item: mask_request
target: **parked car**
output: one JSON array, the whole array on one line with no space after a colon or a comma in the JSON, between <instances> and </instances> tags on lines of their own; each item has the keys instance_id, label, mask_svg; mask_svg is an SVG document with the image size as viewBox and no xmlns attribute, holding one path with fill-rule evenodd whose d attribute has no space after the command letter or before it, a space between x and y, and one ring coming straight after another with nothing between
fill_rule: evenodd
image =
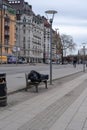
<instances>
[{"instance_id":1,"label":"parked car","mask_svg":"<svg viewBox=\"0 0 87 130\"><path fill-rule=\"evenodd\" d=\"M14 56L8 56L8 63L11 64L16 64L16 61L18 59Z\"/></svg>"},{"instance_id":2,"label":"parked car","mask_svg":"<svg viewBox=\"0 0 87 130\"><path fill-rule=\"evenodd\" d=\"M7 56L0 56L0 63L5 64L7 63Z\"/></svg>"},{"instance_id":3,"label":"parked car","mask_svg":"<svg viewBox=\"0 0 87 130\"><path fill-rule=\"evenodd\" d=\"M17 63L22 64L26 64L27 62L25 58L21 57L19 57L17 61Z\"/></svg>"},{"instance_id":4,"label":"parked car","mask_svg":"<svg viewBox=\"0 0 87 130\"><path fill-rule=\"evenodd\" d=\"M22 59L18 59L17 62L18 64L22 64L23 63Z\"/></svg>"}]
</instances>

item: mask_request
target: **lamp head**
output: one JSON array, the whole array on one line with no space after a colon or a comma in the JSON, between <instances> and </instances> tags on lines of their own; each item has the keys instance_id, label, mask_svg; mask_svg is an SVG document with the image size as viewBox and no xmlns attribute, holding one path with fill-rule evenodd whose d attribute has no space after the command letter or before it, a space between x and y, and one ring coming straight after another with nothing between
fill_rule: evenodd
<instances>
[{"instance_id":1,"label":"lamp head","mask_svg":"<svg viewBox=\"0 0 87 130\"><path fill-rule=\"evenodd\" d=\"M50 19L50 23L54 22L53 21L54 15L58 12L54 10L48 10L44 12L46 13L45 14L47 15L47 19ZM51 18L48 18L48 14L49 16Z\"/></svg>"},{"instance_id":2,"label":"lamp head","mask_svg":"<svg viewBox=\"0 0 87 130\"><path fill-rule=\"evenodd\" d=\"M54 10L48 10L44 12L47 14L56 14L58 12Z\"/></svg>"},{"instance_id":3,"label":"lamp head","mask_svg":"<svg viewBox=\"0 0 87 130\"><path fill-rule=\"evenodd\" d=\"M86 45L86 43L82 43L83 47L87 46Z\"/></svg>"}]
</instances>

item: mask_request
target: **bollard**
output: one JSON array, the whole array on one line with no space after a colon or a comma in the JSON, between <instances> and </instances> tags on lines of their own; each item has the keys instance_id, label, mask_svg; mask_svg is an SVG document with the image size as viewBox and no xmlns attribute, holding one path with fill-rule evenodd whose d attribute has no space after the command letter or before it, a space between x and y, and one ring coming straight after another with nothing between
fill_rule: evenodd
<instances>
[{"instance_id":1,"label":"bollard","mask_svg":"<svg viewBox=\"0 0 87 130\"><path fill-rule=\"evenodd\" d=\"M0 73L0 107L6 106L7 104L7 92L6 79L6 74L4 73Z\"/></svg>"}]
</instances>

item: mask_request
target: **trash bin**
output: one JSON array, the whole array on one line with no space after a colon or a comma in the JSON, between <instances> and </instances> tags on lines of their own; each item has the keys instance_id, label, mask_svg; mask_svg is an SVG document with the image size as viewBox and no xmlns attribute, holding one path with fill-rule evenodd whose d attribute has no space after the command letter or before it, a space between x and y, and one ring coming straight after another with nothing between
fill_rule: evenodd
<instances>
[{"instance_id":1,"label":"trash bin","mask_svg":"<svg viewBox=\"0 0 87 130\"><path fill-rule=\"evenodd\" d=\"M6 74L4 73L0 73L0 107L8 105L7 104L7 92L6 79Z\"/></svg>"}]
</instances>

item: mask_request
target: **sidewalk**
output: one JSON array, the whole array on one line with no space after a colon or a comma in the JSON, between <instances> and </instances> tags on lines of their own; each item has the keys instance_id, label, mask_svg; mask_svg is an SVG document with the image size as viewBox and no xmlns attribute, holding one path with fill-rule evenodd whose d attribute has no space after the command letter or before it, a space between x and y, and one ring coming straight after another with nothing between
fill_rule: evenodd
<instances>
[{"instance_id":1,"label":"sidewalk","mask_svg":"<svg viewBox=\"0 0 87 130\"><path fill-rule=\"evenodd\" d=\"M83 73L85 74L75 79L65 83L66 84L59 85L56 80L55 83L52 87L57 86L49 91L50 88L50 85L48 85L48 91L47 91L44 93L39 94L35 97L28 100L20 104L0 112L0 130L87 130L87 87L87 73ZM77 67L77 70L72 68L73 69L68 69L68 72L66 69L62 70L63 74L60 73L55 70L53 73L53 79L70 74L77 72L82 68L78 69ZM19 77L21 76L19 75L15 75ZM21 79L22 82L22 78L17 78L20 79ZM9 79L12 77L8 77ZM65 73L66 71L66 75Z\"/></svg>"}]
</instances>

